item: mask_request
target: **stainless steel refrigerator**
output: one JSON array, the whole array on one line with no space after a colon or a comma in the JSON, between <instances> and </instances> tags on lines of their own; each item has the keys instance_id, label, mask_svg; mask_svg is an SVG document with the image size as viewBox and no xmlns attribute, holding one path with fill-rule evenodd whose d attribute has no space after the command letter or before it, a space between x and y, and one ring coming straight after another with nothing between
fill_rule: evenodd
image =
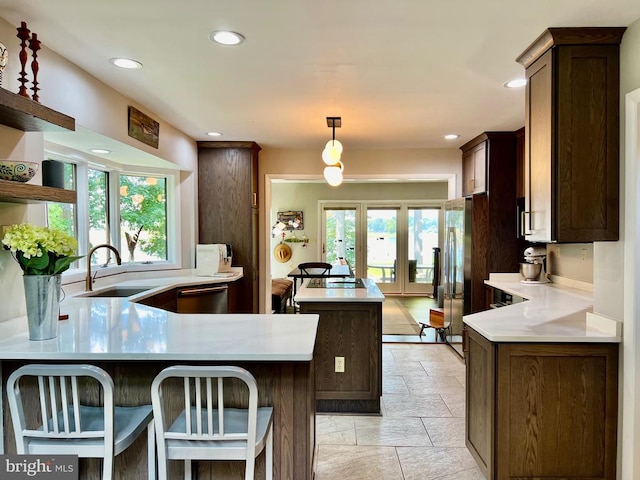
<instances>
[{"instance_id":1,"label":"stainless steel refrigerator","mask_svg":"<svg viewBox=\"0 0 640 480\"><path fill-rule=\"evenodd\" d=\"M470 296L471 276L471 242L472 202L471 198L461 198L445 202L445 243L443 269L445 339L462 357L462 316L471 313L471 300Z\"/></svg>"}]
</instances>

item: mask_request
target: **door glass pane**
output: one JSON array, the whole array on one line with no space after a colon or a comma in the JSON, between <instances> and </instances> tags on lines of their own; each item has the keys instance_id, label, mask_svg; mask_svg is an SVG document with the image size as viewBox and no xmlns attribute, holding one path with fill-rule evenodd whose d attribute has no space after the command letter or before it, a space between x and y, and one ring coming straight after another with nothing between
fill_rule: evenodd
<instances>
[{"instance_id":1,"label":"door glass pane","mask_svg":"<svg viewBox=\"0 0 640 480\"><path fill-rule=\"evenodd\" d=\"M434 259L433 248L438 246L438 223L439 209L408 208L408 279L410 283L416 283L431 284L433 280L434 267L433 263Z\"/></svg>"},{"instance_id":2,"label":"door glass pane","mask_svg":"<svg viewBox=\"0 0 640 480\"><path fill-rule=\"evenodd\" d=\"M352 271L356 272L356 258L355 254L356 234L356 209L325 209L325 224L326 228L325 239L325 261L332 264L339 264L345 261L350 265Z\"/></svg>"},{"instance_id":3,"label":"door glass pane","mask_svg":"<svg viewBox=\"0 0 640 480\"><path fill-rule=\"evenodd\" d=\"M119 191L120 195L121 241L121 251L124 253L123 257L131 262L149 262L167 260L167 238L166 179L160 177L125 175L121 175Z\"/></svg>"},{"instance_id":4,"label":"door glass pane","mask_svg":"<svg viewBox=\"0 0 640 480\"><path fill-rule=\"evenodd\" d=\"M397 244L397 209L367 209L367 278L374 280L377 283L395 283L396 278Z\"/></svg>"}]
</instances>

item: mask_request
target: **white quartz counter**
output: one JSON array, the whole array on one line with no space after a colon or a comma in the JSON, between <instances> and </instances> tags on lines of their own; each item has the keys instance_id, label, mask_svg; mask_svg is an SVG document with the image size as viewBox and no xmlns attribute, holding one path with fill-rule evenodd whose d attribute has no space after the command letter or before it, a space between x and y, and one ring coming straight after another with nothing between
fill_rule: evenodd
<instances>
[{"instance_id":1,"label":"white quartz counter","mask_svg":"<svg viewBox=\"0 0 640 480\"><path fill-rule=\"evenodd\" d=\"M331 279L327 279L328 288L313 288L308 286L310 280L306 280L303 285L297 292L294 299L297 303L314 302L383 302L385 298L373 280L367 279L361 279L364 285L364 288L345 287L345 283L353 282L357 279L351 278L335 278Z\"/></svg>"},{"instance_id":2,"label":"white quartz counter","mask_svg":"<svg viewBox=\"0 0 640 480\"><path fill-rule=\"evenodd\" d=\"M64 360L152 360L223 361L308 361L312 360L319 315L286 315L240 314L217 315L201 314L178 314L131 302L122 298L92 298L74 297L62 302L61 313L69 315L69 319L59 322L58 338L42 341L30 341L26 332L27 318L15 319L25 326L23 332L6 338L0 330L0 359Z\"/></svg>"},{"instance_id":3,"label":"white quartz counter","mask_svg":"<svg viewBox=\"0 0 640 480\"><path fill-rule=\"evenodd\" d=\"M523 302L464 316L462 321L492 342L584 342L617 343L621 341L615 321L596 316L591 313L593 304L592 293L555 284L525 284L518 281L494 281L490 280L484 281L487 285L527 299Z\"/></svg>"}]
</instances>

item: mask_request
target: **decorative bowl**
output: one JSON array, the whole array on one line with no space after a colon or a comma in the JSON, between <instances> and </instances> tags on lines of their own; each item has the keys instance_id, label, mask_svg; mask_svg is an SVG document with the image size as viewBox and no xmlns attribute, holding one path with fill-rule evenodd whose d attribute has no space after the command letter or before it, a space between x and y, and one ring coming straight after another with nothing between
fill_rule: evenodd
<instances>
[{"instance_id":1,"label":"decorative bowl","mask_svg":"<svg viewBox=\"0 0 640 480\"><path fill-rule=\"evenodd\" d=\"M35 175L39 167L39 163L35 162L21 161L16 161L0 160L0 179L18 182L26 182L32 179Z\"/></svg>"},{"instance_id":2,"label":"decorative bowl","mask_svg":"<svg viewBox=\"0 0 640 480\"><path fill-rule=\"evenodd\" d=\"M525 280L528 281L536 280L539 275L540 275L542 267L542 263L520 263L520 273Z\"/></svg>"}]
</instances>

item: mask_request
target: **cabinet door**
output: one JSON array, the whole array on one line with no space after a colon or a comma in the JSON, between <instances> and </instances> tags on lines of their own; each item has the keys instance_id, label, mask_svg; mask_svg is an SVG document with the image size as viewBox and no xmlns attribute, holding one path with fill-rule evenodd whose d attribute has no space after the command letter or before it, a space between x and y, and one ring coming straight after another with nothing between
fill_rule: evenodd
<instances>
[{"instance_id":1,"label":"cabinet door","mask_svg":"<svg viewBox=\"0 0 640 480\"><path fill-rule=\"evenodd\" d=\"M462 153L462 159L463 164L462 181L462 195L467 196L472 195L474 190L474 157L473 150Z\"/></svg>"},{"instance_id":2,"label":"cabinet door","mask_svg":"<svg viewBox=\"0 0 640 480\"><path fill-rule=\"evenodd\" d=\"M618 344L585 344L499 343L497 347L497 380L495 478L500 479L587 479L616 480L616 457L618 349Z\"/></svg>"},{"instance_id":3,"label":"cabinet door","mask_svg":"<svg viewBox=\"0 0 640 480\"><path fill-rule=\"evenodd\" d=\"M473 189L473 194L484 193L486 190L486 172L487 156L486 141L474 148L473 155L474 174Z\"/></svg>"},{"instance_id":4,"label":"cabinet door","mask_svg":"<svg viewBox=\"0 0 640 480\"><path fill-rule=\"evenodd\" d=\"M494 418L495 396L495 348L493 344L470 328L465 327L466 399L466 445L484 474L485 478L493 479L494 447Z\"/></svg>"},{"instance_id":5,"label":"cabinet door","mask_svg":"<svg viewBox=\"0 0 640 480\"><path fill-rule=\"evenodd\" d=\"M552 61L552 51L549 50L527 69L526 103L525 116L525 143L528 148L525 151L525 193L526 197L524 219L525 229L525 236L528 241L548 242L552 240L552 133L553 126L552 91L553 66Z\"/></svg>"}]
</instances>

